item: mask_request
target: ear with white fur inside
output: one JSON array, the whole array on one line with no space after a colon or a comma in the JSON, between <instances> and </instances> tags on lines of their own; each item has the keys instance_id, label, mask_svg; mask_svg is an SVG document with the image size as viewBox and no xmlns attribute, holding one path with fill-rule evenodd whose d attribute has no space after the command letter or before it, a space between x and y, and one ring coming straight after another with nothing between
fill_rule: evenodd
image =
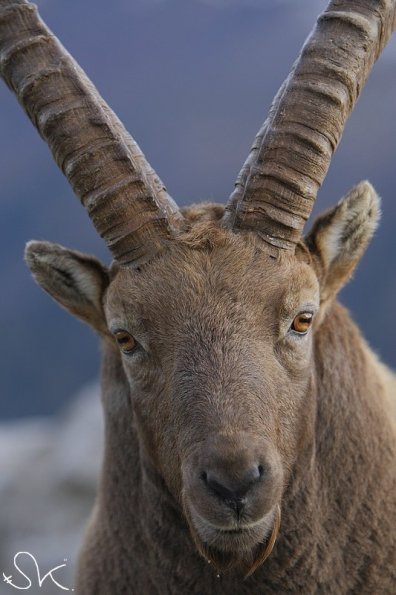
<instances>
[{"instance_id":1,"label":"ear with white fur inside","mask_svg":"<svg viewBox=\"0 0 396 595\"><path fill-rule=\"evenodd\" d=\"M102 304L103 294L109 282L107 269L95 258L50 242L38 241L29 241L25 249L25 259L37 283L62 306L101 333L107 332Z\"/></svg>"},{"instance_id":2,"label":"ear with white fur inside","mask_svg":"<svg viewBox=\"0 0 396 595\"><path fill-rule=\"evenodd\" d=\"M321 270L321 301L324 302L333 298L349 279L361 258L377 227L380 215L380 199L373 187L368 181L363 181L353 188L336 206L319 217L315 222L311 231L306 239L309 249L318 263Z\"/></svg>"}]
</instances>

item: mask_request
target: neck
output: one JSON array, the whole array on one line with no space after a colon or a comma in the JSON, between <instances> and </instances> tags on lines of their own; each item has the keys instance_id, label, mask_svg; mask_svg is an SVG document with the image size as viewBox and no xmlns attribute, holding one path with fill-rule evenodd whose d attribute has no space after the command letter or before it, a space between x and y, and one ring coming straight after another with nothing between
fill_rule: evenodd
<instances>
[{"instance_id":1,"label":"neck","mask_svg":"<svg viewBox=\"0 0 396 595\"><path fill-rule=\"evenodd\" d=\"M316 406L307 425L308 439L295 465L283 498L281 531L272 555L249 579L243 580L241 572L235 569L218 578L217 574L197 552L191 539L179 505L170 494L161 478L140 450L127 383L118 354L109 347L105 348L103 368L103 402L106 420L106 445L101 486L93 520L90 526L80 563L79 589L86 594L116 592L123 585L135 585L136 591L149 595L162 593L165 580L170 593L235 593L236 583L240 594L290 592L316 593L319 583L330 592L345 592L367 586L369 562L373 586L385 584L379 576L388 563L391 534L386 519L379 523L375 516L383 491L391 488L391 440L387 424L383 417L380 394L377 400L371 397L381 391L378 380L355 328L344 311L337 305L332 313L332 326L324 322L315 350L317 355L316 378ZM377 558L372 555L370 541L382 539L384 546ZM365 382L366 391L359 391L356 374ZM379 423L384 425L380 433L374 429ZM372 432L367 430L367 415ZM339 335L334 328L344 329Z\"/></svg>"}]
</instances>

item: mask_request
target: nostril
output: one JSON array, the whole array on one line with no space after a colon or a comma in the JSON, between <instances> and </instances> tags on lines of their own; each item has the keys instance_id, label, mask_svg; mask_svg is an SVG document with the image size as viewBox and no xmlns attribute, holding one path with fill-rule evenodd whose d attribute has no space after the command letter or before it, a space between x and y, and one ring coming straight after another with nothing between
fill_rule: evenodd
<instances>
[{"instance_id":1,"label":"nostril","mask_svg":"<svg viewBox=\"0 0 396 595\"><path fill-rule=\"evenodd\" d=\"M213 472L209 470L208 472L205 471L201 473L201 477L205 484L207 489L218 497L223 500L230 499L230 500L234 499L234 493L232 489L228 485L224 485L224 478L218 476Z\"/></svg>"},{"instance_id":2,"label":"nostril","mask_svg":"<svg viewBox=\"0 0 396 595\"><path fill-rule=\"evenodd\" d=\"M247 494L260 482L265 471L263 465L259 464L254 464L245 473L241 474L238 480L231 476L211 470L201 472L199 477L205 485L206 489L216 496L230 505L233 503L244 500Z\"/></svg>"}]
</instances>

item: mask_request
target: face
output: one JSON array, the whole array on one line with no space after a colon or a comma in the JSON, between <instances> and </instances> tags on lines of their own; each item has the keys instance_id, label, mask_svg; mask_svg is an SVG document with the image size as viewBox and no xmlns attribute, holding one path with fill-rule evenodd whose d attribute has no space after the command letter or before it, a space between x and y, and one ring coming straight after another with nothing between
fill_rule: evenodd
<instances>
[{"instance_id":1,"label":"face","mask_svg":"<svg viewBox=\"0 0 396 595\"><path fill-rule=\"evenodd\" d=\"M293 256L274 261L260 246L260 241L248 235L233 235L222 232L209 249L206 244L192 247L186 243L173 246L159 259L141 270L119 269L106 292L105 313L108 328L118 342L146 460L158 470L183 508L194 538L200 550L220 564L248 558L259 543L264 542L272 529L280 500L292 466L306 438L307 411L311 408L312 348L312 325L319 306L319 283L311 267Z\"/></svg>"}]
</instances>

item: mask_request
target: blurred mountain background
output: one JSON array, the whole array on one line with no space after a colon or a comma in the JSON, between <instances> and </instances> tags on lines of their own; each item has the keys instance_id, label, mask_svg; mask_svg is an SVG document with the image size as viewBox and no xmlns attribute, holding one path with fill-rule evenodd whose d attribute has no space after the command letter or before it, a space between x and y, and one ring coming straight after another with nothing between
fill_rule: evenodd
<instances>
[{"instance_id":1,"label":"blurred mountain background","mask_svg":"<svg viewBox=\"0 0 396 595\"><path fill-rule=\"evenodd\" d=\"M50 570L60 565L65 566L56 571L53 577L70 590L74 582L77 555L88 518L92 508L99 476L100 460L103 444L103 425L98 384L92 384L79 391L61 413L50 418L24 418L0 423L0 595L12 595L17 587L27 589L27 581L14 566L14 556L19 552L26 552L35 557L42 577ZM33 595L53 595L60 592L49 577L39 588L33 560L29 556L21 555L16 561L32 582L29 592ZM3 577L11 577L15 588L6 583Z\"/></svg>"},{"instance_id":2,"label":"blurred mountain background","mask_svg":"<svg viewBox=\"0 0 396 595\"><path fill-rule=\"evenodd\" d=\"M71 2L44 0L37 2L44 19L85 70L129 130L180 205L205 200L225 202L276 91L285 78L317 16L327 3L323 0L129 0ZM0 83L0 245L2 276L0 299L0 419L55 414L80 387L98 376L100 353L98 341L91 331L58 307L34 283L22 259L24 244L30 239L47 239L99 256L108 263L109 255L38 135L5 85ZM352 115L321 192L315 214L333 204L358 181L368 178L383 198L383 215L380 228L354 279L341 296L371 344L387 364L396 365L394 308L396 304L395 228L396 224L396 170L394 157L396 148L396 39L392 40L380 59Z\"/></svg>"}]
</instances>

